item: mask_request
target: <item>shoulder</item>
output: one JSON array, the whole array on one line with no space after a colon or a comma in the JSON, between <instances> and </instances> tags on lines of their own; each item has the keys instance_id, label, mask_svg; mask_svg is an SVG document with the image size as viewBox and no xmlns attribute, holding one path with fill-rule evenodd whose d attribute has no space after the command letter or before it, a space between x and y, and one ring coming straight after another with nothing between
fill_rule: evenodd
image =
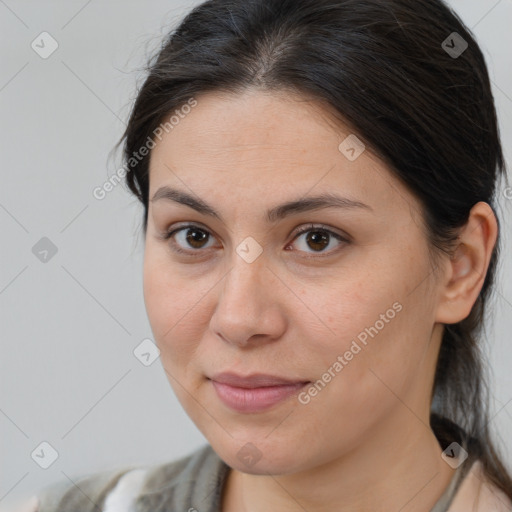
<instances>
[{"instance_id":1,"label":"shoulder","mask_svg":"<svg viewBox=\"0 0 512 512\"><path fill-rule=\"evenodd\" d=\"M171 462L149 467L127 467L120 469L99 472L69 480L62 480L42 489L37 496L39 503L36 509L33 505L27 512L75 512L122 511L127 510L130 504L137 501L138 506L145 510L155 511L172 503L178 503L180 508L184 502L203 493L206 498L211 492L211 487L218 482L219 476L227 467L208 444L187 455Z\"/></svg>"},{"instance_id":2,"label":"shoulder","mask_svg":"<svg viewBox=\"0 0 512 512\"><path fill-rule=\"evenodd\" d=\"M191 454L169 463L163 464L149 470L136 500L135 510L140 511L162 512L170 510L187 510L191 509L204 510L216 510L223 482L229 468L219 457L208 443Z\"/></svg>"},{"instance_id":3,"label":"shoulder","mask_svg":"<svg viewBox=\"0 0 512 512\"><path fill-rule=\"evenodd\" d=\"M72 510L78 512L97 512L103 505L105 498L114 488L122 477L134 468L127 468L103 471L71 478L62 479L40 490L37 496L38 504L34 512L62 512Z\"/></svg>"},{"instance_id":4,"label":"shoulder","mask_svg":"<svg viewBox=\"0 0 512 512\"><path fill-rule=\"evenodd\" d=\"M491 482L486 478L480 461L476 461L463 481L449 509L449 512L465 512L469 511L480 512L512 512L512 503L508 497Z\"/></svg>"}]
</instances>

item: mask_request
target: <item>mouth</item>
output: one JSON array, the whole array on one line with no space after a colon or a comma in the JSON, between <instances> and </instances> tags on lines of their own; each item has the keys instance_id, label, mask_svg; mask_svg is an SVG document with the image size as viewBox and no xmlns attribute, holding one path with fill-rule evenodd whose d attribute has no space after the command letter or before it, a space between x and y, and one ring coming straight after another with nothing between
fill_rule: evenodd
<instances>
[{"instance_id":1,"label":"mouth","mask_svg":"<svg viewBox=\"0 0 512 512\"><path fill-rule=\"evenodd\" d=\"M292 396L298 392L311 381L307 381L294 379L288 379L273 375L263 374L255 374L248 376L241 376L231 373L221 373L207 379L212 383L218 397L224 405L237 412L242 413L254 413L266 410Z\"/></svg>"}]
</instances>

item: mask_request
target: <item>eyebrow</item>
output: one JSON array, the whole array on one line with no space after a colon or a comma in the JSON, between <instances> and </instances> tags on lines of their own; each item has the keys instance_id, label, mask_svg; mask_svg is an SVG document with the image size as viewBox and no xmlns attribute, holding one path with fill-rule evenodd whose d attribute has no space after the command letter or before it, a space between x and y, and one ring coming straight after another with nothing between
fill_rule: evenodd
<instances>
[{"instance_id":1,"label":"eyebrow","mask_svg":"<svg viewBox=\"0 0 512 512\"><path fill-rule=\"evenodd\" d=\"M288 216L308 211L318 210L326 208L334 208L352 209L359 208L374 212L372 207L359 201L343 197L330 193L325 193L317 196L310 196L290 201L272 208L267 211L266 216L267 222L274 223ZM185 192L165 186L158 189L151 200L151 202L155 202L159 200L164 200L176 202L190 207L202 214L210 216L224 222L221 215L213 208L204 201Z\"/></svg>"}]
</instances>

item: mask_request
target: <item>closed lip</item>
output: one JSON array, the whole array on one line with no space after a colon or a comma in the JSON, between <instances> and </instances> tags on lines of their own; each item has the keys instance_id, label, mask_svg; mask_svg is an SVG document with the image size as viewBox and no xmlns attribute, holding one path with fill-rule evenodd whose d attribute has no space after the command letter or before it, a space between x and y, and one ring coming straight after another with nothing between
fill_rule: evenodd
<instances>
[{"instance_id":1,"label":"closed lip","mask_svg":"<svg viewBox=\"0 0 512 512\"><path fill-rule=\"evenodd\" d=\"M294 379L290 379L268 374L259 373L246 376L242 376L231 372L223 372L214 375L209 379L220 383L235 387L251 389L256 388L276 386L288 386L307 383L307 380Z\"/></svg>"}]
</instances>

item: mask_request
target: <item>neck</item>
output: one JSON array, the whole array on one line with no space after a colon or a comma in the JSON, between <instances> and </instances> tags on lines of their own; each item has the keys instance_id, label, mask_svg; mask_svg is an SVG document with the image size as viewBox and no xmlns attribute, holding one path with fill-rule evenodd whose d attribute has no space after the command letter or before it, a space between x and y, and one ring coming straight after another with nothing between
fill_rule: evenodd
<instances>
[{"instance_id":1,"label":"neck","mask_svg":"<svg viewBox=\"0 0 512 512\"><path fill-rule=\"evenodd\" d=\"M366 441L348 453L327 463L299 473L283 475L253 475L231 470L224 489L222 512L265 512L271 509L287 512L320 512L336 510L345 512L382 511L396 510L402 512L425 512L433 507L449 484L455 471L440 458L442 451L432 430L402 405L400 417L395 416L365 436Z\"/></svg>"}]
</instances>

